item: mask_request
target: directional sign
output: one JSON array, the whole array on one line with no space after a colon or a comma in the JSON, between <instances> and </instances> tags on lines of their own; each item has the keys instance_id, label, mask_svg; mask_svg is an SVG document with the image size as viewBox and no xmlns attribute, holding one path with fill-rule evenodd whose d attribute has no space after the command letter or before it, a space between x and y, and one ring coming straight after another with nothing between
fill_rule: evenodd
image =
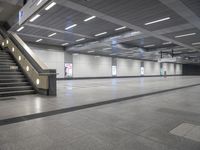
<instances>
[{"instance_id":1,"label":"directional sign","mask_svg":"<svg viewBox=\"0 0 200 150\"><path fill-rule=\"evenodd\" d=\"M23 7L19 12L19 25L21 25L28 19L36 12L45 5L52 0L29 0Z\"/></svg>"}]
</instances>

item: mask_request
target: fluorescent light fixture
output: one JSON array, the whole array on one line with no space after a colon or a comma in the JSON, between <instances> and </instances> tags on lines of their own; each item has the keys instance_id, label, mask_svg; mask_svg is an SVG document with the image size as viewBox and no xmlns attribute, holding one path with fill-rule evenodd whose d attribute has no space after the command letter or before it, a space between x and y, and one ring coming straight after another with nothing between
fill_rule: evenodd
<instances>
[{"instance_id":1,"label":"fluorescent light fixture","mask_svg":"<svg viewBox=\"0 0 200 150\"><path fill-rule=\"evenodd\" d=\"M133 31L135 32L131 32L130 35L132 36L136 36L142 34L140 31Z\"/></svg>"},{"instance_id":2,"label":"fluorescent light fixture","mask_svg":"<svg viewBox=\"0 0 200 150\"><path fill-rule=\"evenodd\" d=\"M95 35L96 37L107 34L107 32L103 32Z\"/></svg>"},{"instance_id":3,"label":"fluorescent light fixture","mask_svg":"<svg viewBox=\"0 0 200 150\"><path fill-rule=\"evenodd\" d=\"M51 33L53 34L48 35L48 37L51 37L57 34L55 33Z\"/></svg>"},{"instance_id":4,"label":"fluorescent light fixture","mask_svg":"<svg viewBox=\"0 0 200 150\"><path fill-rule=\"evenodd\" d=\"M17 28L17 32L19 32L24 29L24 26L20 27L18 30Z\"/></svg>"},{"instance_id":5,"label":"fluorescent light fixture","mask_svg":"<svg viewBox=\"0 0 200 150\"><path fill-rule=\"evenodd\" d=\"M112 55L110 56L117 55L116 53L113 53L109 55Z\"/></svg>"},{"instance_id":6,"label":"fluorescent light fixture","mask_svg":"<svg viewBox=\"0 0 200 150\"><path fill-rule=\"evenodd\" d=\"M166 43L162 43L162 45L168 45L173 43L171 42L164 42Z\"/></svg>"},{"instance_id":7,"label":"fluorescent light fixture","mask_svg":"<svg viewBox=\"0 0 200 150\"><path fill-rule=\"evenodd\" d=\"M73 53L74 56L80 55L77 53Z\"/></svg>"},{"instance_id":8,"label":"fluorescent light fixture","mask_svg":"<svg viewBox=\"0 0 200 150\"><path fill-rule=\"evenodd\" d=\"M44 39L40 39L36 40L36 42L39 42L43 40Z\"/></svg>"},{"instance_id":9,"label":"fluorescent light fixture","mask_svg":"<svg viewBox=\"0 0 200 150\"><path fill-rule=\"evenodd\" d=\"M192 43L192 45L200 45L200 42L195 42L197 43Z\"/></svg>"},{"instance_id":10,"label":"fluorescent light fixture","mask_svg":"<svg viewBox=\"0 0 200 150\"><path fill-rule=\"evenodd\" d=\"M87 52L89 53L94 53L96 51L92 50L90 51Z\"/></svg>"},{"instance_id":11,"label":"fluorescent light fixture","mask_svg":"<svg viewBox=\"0 0 200 150\"><path fill-rule=\"evenodd\" d=\"M109 50L113 49L111 48L107 47L109 48L104 48L103 51Z\"/></svg>"},{"instance_id":12,"label":"fluorescent light fixture","mask_svg":"<svg viewBox=\"0 0 200 150\"><path fill-rule=\"evenodd\" d=\"M96 16L92 16L88 18L83 21L86 22L91 20L95 18L96 18Z\"/></svg>"},{"instance_id":13,"label":"fluorescent light fixture","mask_svg":"<svg viewBox=\"0 0 200 150\"><path fill-rule=\"evenodd\" d=\"M164 18L150 22L144 24L146 25L149 25L154 24L160 22L165 21L170 19L170 17L165 17L167 18Z\"/></svg>"},{"instance_id":14,"label":"fluorescent light fixture","mask_svg":"<svg viewBox=\"0 0 200 150\"><path fill-rule=\"evenodd\" d=\"M99 58L101 56L95 56L95 58Z\"/></svg>"},{"instance_id":15,"label":"fluorescent light fixture","mask_svg":"<svg viewBox=\"0 0 200 150\"><path fill-rule=\"evenodd\" d=\"M39 0L37 4L37 6L40 5L43 0Z\"/></svg>"},{"instance_id":16,"label":"fluorescent light fixture","mask_svg":"<svg viewBox=\"0 0 200 150\"><path fill-rule=\"evenodd\" d=\"M30 22L32 22L36 20L36 19L40 17L40 15L38 14L36 15L32 18L31 17Z\"/></svg>"},{"instance_id":17,"label":"fluorescent light fixture","mask_svg":"<svg viewBox=\"0 0 200 150\"><path fill-rule=\"evenodd\" d=\"M77 39L76 42L79 42L85 40L85 38L80 38L82 39Z\"/></svg>"},{"instance_id":18,"label":"fluorescent light fixture","mask_svg":"<svg viewBox=\"0 0 200 150\"><path fill-rule=\"evenodd\" d=\"M45 9L45 10L49 10L50 9L57 4L54 2L52 2L52 3L48 5Z\"/></svg>"},{"instance_id":19,"label":"fluorescent light fixture","mask_svg":"<svg viewBox=\"0 0 200 150\"><path fill-rule=\"evenodd\" d=\"M143 46L146 48L153 47L156 45L153 44L151 45L147 45Z\"/></svg>"},{"instance_id":20,"label":"fluorescent light fixture","mask_svg":"<svg viewBox=\"0 0 200 150\"><path fill-rule=\"evenodd\" d=\"M190 33L186 34L175 36L175 38L187 37L188 36L196 35L196 33Z\"/></svg>"},{"instance_id":21,"label":"fluorescent light fixture","mask_svg":"<svg viewBox=\"0 0 200 150\"><path fill-rule=\"evenodd\" d=\"M126 26L121 27L114 30L117 31L121 30L126 29Z\"/></svg>"},{"instance_id":22,"label":"fluorescent light fixture","mask_svg":"<svg viewBox=\"0 0 200 150\"><path fill-rule=\"evenodd\" d=\"M64 29L67 30L68 30L77 26L77 24L74 24L68 27Z\"/></svg>"},{"instance_id":23,"label":"fluorescent light fixture","mask_svg":"<svg viewBox=\"0 0 200 150\"><path fill-rule=\"evenodd\" d=\"M60 45L65 46L69 44L70 43L64 43Z\"/></svg>"}]
</instances>

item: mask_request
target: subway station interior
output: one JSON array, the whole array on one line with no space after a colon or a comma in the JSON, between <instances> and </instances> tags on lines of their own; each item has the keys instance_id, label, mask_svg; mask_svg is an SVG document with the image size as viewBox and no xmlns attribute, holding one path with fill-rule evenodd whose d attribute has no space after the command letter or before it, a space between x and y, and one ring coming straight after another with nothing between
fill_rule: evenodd
<instances>
[{"instance_id":1,"label":"subway station interior","mask_svg":"<svg viewBox=\"0 0 200 150\"><path fill-rule=\"evenodd\" d=\"M200 0L0 0L0 150L200 150L200 17Z\"/></svg>"}]
</instances>

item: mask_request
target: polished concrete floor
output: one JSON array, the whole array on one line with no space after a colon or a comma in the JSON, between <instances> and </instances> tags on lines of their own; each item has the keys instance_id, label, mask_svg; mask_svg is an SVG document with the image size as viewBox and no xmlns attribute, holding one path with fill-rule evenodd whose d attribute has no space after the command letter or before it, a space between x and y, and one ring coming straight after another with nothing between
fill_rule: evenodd
<instances>
[{"instance_id":1,"label":"polished concrete floor","mask_svg":"<svg viewBox=\"0 0 200 150\"><path fill-rule=\"evenodd\" d=\"M38 115L38 118L31 119L26 121L23 117L18 123L9 122L5 125L0 125L0 150L91 150L200 150L200 136L198 128L200 125L200 95L199 97L200 85L194 87L186 88L162 93L154 94L148 96L130 99L125 101L87 108L79 110L64 113L54 114L44 117ZM0 101L0 123L9 118L13 118L33 114L88 104L95 103L102 101L108 101L113 99L131 96L180 87L200 83L200 77L192 77L144 78L103 79L89 80L58 81L58 97L50 97L35 95L14 97L16 98L11 100ZM185 131L188 124L195 127L195 133L191 133L192 139L185 136L180 136ZM178 130L177 133L172 132Z\"/></svg>"}]
</instances>

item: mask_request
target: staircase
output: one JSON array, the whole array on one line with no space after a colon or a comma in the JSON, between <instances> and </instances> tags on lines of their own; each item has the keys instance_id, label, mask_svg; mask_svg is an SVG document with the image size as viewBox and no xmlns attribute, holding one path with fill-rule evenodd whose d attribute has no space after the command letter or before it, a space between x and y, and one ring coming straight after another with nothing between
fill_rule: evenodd
<instances>
[{"instance_id":1,"label":"staircase","mask_svg":"<svg viewBox=\"0 0 200 150\"><path fill-rule=\"evenodd\" d=\"M34 94L35 92L35 91L29 83L23 74L18 67L14 60L10 55L9 53L0 49L0 97L5 97L21 95Z\"/></svg>"}]
</instances>

